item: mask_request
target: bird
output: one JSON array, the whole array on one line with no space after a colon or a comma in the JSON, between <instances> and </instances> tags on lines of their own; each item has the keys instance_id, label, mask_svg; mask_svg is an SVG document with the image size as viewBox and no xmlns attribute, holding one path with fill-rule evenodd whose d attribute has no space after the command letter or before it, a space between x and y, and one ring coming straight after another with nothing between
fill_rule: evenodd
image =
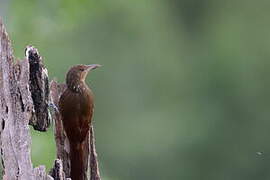
<instances>
[{"instance_id":1,"label":"bird","mask_svg":"<svg viewBox=\"0 0 270 180\"><path fill-rule=\"evenodd\" d=\"M70 147L70 155L71 169L70 176L72 180L87 180L86 170L88 165L89 145L88 138L93 114L94 106L94 96L92 91L85 82L88 72L101 66L102 65L97 64L85 65L79 64L81 65L76 65L70 68L66 75L66 88L60 97L59 102L59 109L61 116L65 132L69 141Z\"/></svg>"}]
</instances>

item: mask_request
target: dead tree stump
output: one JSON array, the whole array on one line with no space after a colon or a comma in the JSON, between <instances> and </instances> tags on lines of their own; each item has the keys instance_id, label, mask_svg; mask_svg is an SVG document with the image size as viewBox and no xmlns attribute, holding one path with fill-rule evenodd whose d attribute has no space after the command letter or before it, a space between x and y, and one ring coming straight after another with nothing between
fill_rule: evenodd
<instances>
[{"instance_id":1,"label":"dead tree stump","mask_svg":"<svg viewBox=\"0 0 270 180\"><path fill-rule=\"evenodd\" d=\"M70 171L69 150L69 143L64 131L60 114L58 110L58 100L65 87L65 84L59 84L55 81L51 82L49 88L49 80L47 70L43 64L42 59L37 50L31 46L27 46L25 53L26 57L22 60L14 60L13 52L9 38L1 19L0 20L0 141L3 178L5 180L64 180L68 179ZM55 124L55 137L57 149L57 158L49 174L47 174L44 166L33 167L30 154L31 140L29 124L33 126L35 130L46 131L51 122L51 117L53 117ZM94 141L93 127L91 127L91 136L89 137L90 145L89 149L90 153L89 170L89 176L91 180L100 180L97 157ZM52 106L55 112L50 115L49 106Z\"/></svg>"}]
</instances>

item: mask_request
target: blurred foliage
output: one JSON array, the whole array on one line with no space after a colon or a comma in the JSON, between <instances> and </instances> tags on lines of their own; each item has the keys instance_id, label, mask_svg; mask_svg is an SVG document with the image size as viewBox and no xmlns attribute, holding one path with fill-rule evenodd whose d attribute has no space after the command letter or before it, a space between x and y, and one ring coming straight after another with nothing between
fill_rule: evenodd
<instances>
[{"instance_id":1,"label":"blurred foliage","mask_svg":"<svg viewBox=\"0 0 270 180\"><path fill-rule=\"evenodd\" d=\"M220 0L140 0L136 1L116 0L81 0L77 1L67 0L1 0L0 14L3 18L13 43L16 56L22 58L24 49L27 44L35 44L43 57L51 78L56 77L59 81L63 81L67 70L72 65L81 63L85 64L98 63L104 66L90 74L87 80L95 93L96 105L94 121L101 173L105 180L169 179L202 180L239 180L270 179L270 145L268 141L270 124L269 99L270 86L268 79L270 72L270 24L268 18L270 14L268 1ZM33 141L32 152L34 165L44 164L50 168L56 155L52 130L46 133L32 132Z\"/></svg>"}]
</instances>

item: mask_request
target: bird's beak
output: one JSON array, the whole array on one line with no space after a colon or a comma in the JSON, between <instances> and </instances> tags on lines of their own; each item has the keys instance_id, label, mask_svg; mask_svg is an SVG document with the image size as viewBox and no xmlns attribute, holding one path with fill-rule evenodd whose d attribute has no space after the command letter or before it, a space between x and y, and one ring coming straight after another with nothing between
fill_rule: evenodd
<instances>
[{"instance_id":1,"label":"bird's beak","mask_svg":"<svg viewBox=\"0 0 270 180\"><path fill-rule=\"evenodd\" d=\"M101 67L101 65L97 64L90 64L92 65L87 65L87 71L90 71L99 67Z\"/></svg>"}]
</instances>

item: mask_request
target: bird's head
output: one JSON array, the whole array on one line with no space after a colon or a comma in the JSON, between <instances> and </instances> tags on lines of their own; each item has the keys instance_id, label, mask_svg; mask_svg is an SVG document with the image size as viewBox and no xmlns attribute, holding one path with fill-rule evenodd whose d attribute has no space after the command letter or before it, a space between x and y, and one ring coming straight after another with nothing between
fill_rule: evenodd
<instances>
[{"instance_id":1,"label":"bird's head","mask_svg":"<svg viewBox=\"0 0 270 180\"><path fill-rule=\"evenodd\" d=\"M90 71L97 68L101 66L102 65L96 64L93 64L89 65L76 65L70 68L67 74L66 78L66 82L67 86L72 88L77 85L77 84L83 82L84 84L87 75Z\"/></svg>"}]
</instances>

